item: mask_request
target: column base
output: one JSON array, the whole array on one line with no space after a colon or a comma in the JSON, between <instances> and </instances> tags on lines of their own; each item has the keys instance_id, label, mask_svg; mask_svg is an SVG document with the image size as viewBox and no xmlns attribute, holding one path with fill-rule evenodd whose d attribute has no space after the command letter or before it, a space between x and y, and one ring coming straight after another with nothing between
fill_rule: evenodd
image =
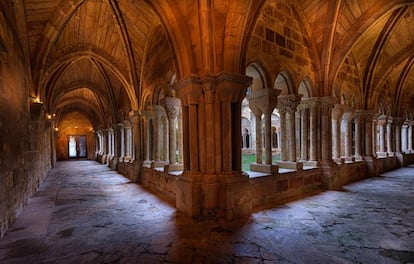
<instances>
[{"instance_id":1,"label":"column base","mask_svg":"<svg viewBox=\"0 0 414 264\"><path fill-rule=\"evenodd\" d=\"M303 163L301 162L282 161L280 162L277 163L277 164L280 168L289 169L299 170L303 170Z\"/></svg>"},{"instance_id":2,"label":"column base","mask_svg":"<svg viewBox=\"0 0 414 264\"><path fill-rule=\"evenodd\" d=\"M164 171L166 172L183 171L184 169L183 164L166 164L168 165L164 165Z\"/></svg>"},{"instance_id":3,"label":"column base","mask_svg":"<svg viewBox=\"0 0 414 264\"><path fill-rule=\"evenodd\" d=\"M250 170L256 172L268 173L272 174L273 173L278 172L278 166L273 164L263 164L253 163L251 164L250 165Z\"/></svg>"},{"instance_id":4,"label":"column base","mask_svg":"<svg viewBox=\"0 0 414 264\"><path fill-rule=\"evenodd\" d=\"M343 158L333 158L333 161L337 163L338 164L344 164L345 163L345 159Z\"/></svg>"},{"instance_id":5,"label":"column base","mask_svg":"<svg viewBox=\"0 0 414 264\"><path fill-rule=\"evenodd\" d=\"M252 211L252 206L250 190L250 185L248 176L239 172L234 172L226 174L202 174L198 173L184 172L184 174L178 178L176 198L176 206L179 212L187 216L198 219L222 219L229 221L249 216Z\"/></svg>"},{"instance_id":6,"label":"column base","mask_svg":"<svg viewBox=\"0 0 414 264\"><path fill-rule=\"evenodd\" d=\"M318 161L307 161L303 162L304 166L314 167L318 167L320 166L320 162Z\"/></svg>"}]
</instances>

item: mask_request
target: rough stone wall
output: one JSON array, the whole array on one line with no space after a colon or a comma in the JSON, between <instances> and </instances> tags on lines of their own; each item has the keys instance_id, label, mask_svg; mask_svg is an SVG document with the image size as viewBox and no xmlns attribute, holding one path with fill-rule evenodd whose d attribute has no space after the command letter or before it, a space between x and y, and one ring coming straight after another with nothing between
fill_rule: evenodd
<instances>
[{"instance_id":1,"label":"rough stone wall","mask_svg":"<svg viewBox=\"0 0 414 264\"><path fill-rule=\"evenodd\" d=\"M44 180L53 163L51 152L51 138L52 132L50 123L46 122L42 111L30 111L29 95L30 79L26 62L23 57L19 43L15 37L16 27L12 17L13 9L9 6L0 8L8 13L0 13L0 237L4 236L7 229L26 204L29 197L34 193L40 182Z\"/></svg>"}]
</instances>

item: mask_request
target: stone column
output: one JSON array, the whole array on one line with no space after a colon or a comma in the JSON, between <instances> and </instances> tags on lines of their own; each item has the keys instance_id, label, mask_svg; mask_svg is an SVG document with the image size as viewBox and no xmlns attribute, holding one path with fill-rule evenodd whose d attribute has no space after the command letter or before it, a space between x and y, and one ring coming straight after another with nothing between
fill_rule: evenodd
<instances>
[{"instance_id":1,"label":"stone column","mask_svg":"<svg viewBox=\"0 0 414 264\"><path fill-rule=\"evenodd\" d=\"M377 155L377 151L378 151L377 147L378 141L377 142L378 132L378 124L377 117L373 115L371 123L372 131L372 155L376 157Z\"/></svg>"},{"instance_id":2,"label":"stone column","mask_svg":"<svg viewBox=\"0 0 414 264\"><path fill-rule=\"evenodd\" d=\"M300 103L299 107L301 114L301 152L301 157L300 161L303 162L308 161L308 151L309 131L309 110L306 105Z\"/></svg>"},{"instance_id":3,"label":"stone column","mask_svg":"<svg viewBox=\"0 0 414 264\"><path fill-rule=\"evenodd\" d=\"M171 97L167 97L163 100L163 104L166 109L167 116L168 118L169 138L168 143L169 141L169 164L176 164L177 162L176 158L177 134L177 129L176 131L177 123L177 118L179 110L181 106L180 100L177 98Z\"/></svg>"},{"instance_id":4,"label":"stone column","mask_svg":"<svg viewBox=\"0 0 414 264\"><path fill-rule=\"evenodd\" d=\"M183 164L183 132L182 111L180 108L177 116L178 120L178 131L177 136L178 154L178 162L179 164Z\"/></svg>"},{"instance_id":5,"label":"stone column","mask_svg":"<svg viewBox=\"0 0 414 264\"><path fill-rule=\"evenodd\" d=\"M338 163L342 163L341 158L340 160L341 154L341 126L342 114L343 116L345 110L344 106L340 104L336 104L332 111L332 135L333 155L333 159Z\"/></svg>"},{"instance_id":6,"label":"stone column","mask_svg":"<svg viewBox=\"0 0 414 264\"><path fill-rule=\"evenodd\" d=\"M352 121L354 117L355 113L355 109L348 107L345 111L342 119L342 123L344 134L344 154L345 162L352 162L355 160L352 156Z\"/></svg>"},{"instance_id":7,"label":"stone column","mask_svg":"<svg viewBox=\"0 0 414 264\"><path fill-rule=\"evenodd\" d=\"M265 132L265 164L269 165L272 164L272 157L271 138L271 113L267 112L264 114Z\"/></svg>"},{"instance_id":8,"label":"stone column","mask_svg":"<svg viewBox=\"0 0 414 264\"><path fill-rule=\"evenodd\" d=\"M357 110L355 115L354 122L355 132L354 130L355 138L354 137L355 145L355 160L359 160L358 161L362 160L362 133L364 132L363 128L364 118L364 112L360 110Z\"/></svg>"},{"instance_id":9,"label":"stone column","mask_svg":"<svg viewBox=\"0 0 414 264\"><path fill-rule=\"evenodd\" d=\"M320 97L321 111L321 161L327 165L332 163L332 110L336 102L336 99L332 97Z\"/></svg>"},{"instance_id":10,"label":"stone column","mask_svg":"<svg viewBox=\"0 0 414 264\"><path fill-rule=\"evenodd\" d=\"M316 99L318 98L311 98L313 99L308 99L306 100L310 107L310 161L316 162L319 160L318 155L318 134L317 134L320 128L319 129L318 116L319 106L317 101Z\"/></svg>"},{"instance_id":11,"label":"stone column","mask_svg":"<svg viewBox=\"0 0 414 264\"><path fill-rule=\"evenodd\" d=\"M295 134L296 136L295 123L295 114L298 104L299 106L301 96L295 95L282 95L278 97L278 102L277 107L281 114L282 142L287 142L287 153L288 161L292 162L296 162L296 141ZM283 113L286 113L286 125L284 126L282 123L282 117ZM283 158L286 158L286 151L285 151L282 144L282 153ZM284 133L283 127L286 127L288 129L285 129L286 133ZM285 157L283 154L285 152ZM284 159L281 160L284 161Z\"/></svg>"},{"instance_id":12,"label":"stone column","mask_svg":"<svg viewBox=\"0 0 414 264\"><path fill-rule=\"evenodd\" d=\"M223 73L218 75L208 75L200 76L192 75L174 84L174 89L182 104L184 156L184 171L177 181L176 204L178 211L191 217L222 218L229 220L237 219L250 214L252 209L249 178L241 172L241 103L251 82L251 78L244 75L235 75Z\"/></svg>"},{"instance_id":13,"label":"stone column","mask_svg":"<svg viewBox=\"0 0 414 264\"><path fill-rule=\"evenodd\" d=\"M151 155L151 143L152 139L151 130L151 123L152 115L151 111L145 110L141 112L143 113L144 132L144 158L146 162L145 162L147 165L152 158Z\"/></svg>"},{"instance_id":14,"label":"stone column","mask_svg":"<svg viewBox=\"0 0 414 264\"><path fill-rule=\"evenodd\" d=\"M163 135L164 135L163 130L163 116L165 115L165 111L163 107L159 105L152 105L151 108L154 117L153 122L153 146L154 160L157 161L161 161L162 153L164 148Z\"/></svg>"},{"instance_id":15,"label":"stone column","mask_svg":"<svg viewBox=\"0 0 414 264\"><path fill-rule=\"evenodd\" d=\"M393 138L393 131L392 133L393 127L393 122L392 118L388 118L387 121L386 127L387 135L387 152L389 156L394 156L394 151L392 142Z\"/></svg>"},{"instance_id":16,"label":"stone column","mask_svg":"<svg viewBox=\"0 0 414 264\"><path fill-rule=\"evenodd\" d=\"M271 116L277 102L277 96L280 92L280 91L268 88L256 91L252 91L247 97L249 101L249 107L255 115L256 131L256 163L260 165L262 162L262 151L261 153L262 146L261 141L262 143L262 116L264 116L263 120L264 120L265 129L264 133L265 151L265 166L259 166L253 165L249 168L253 171L272 172L272 155L271 138L272 134L271 120Z\"/></svg>"},{"instance_id":17,"label":"stone column","mask_svg":"<svg viewBox=\"0 0 414 264\"><path fill-rule=\"evenodd\" d=\"M281 161L288 161L289 157L288 145L287 138L287 130L286 113L284 110L280 110L279 108L280 120L280 145Z\"/></svg>"},{"instance_id":18,"label":"stone column","mask_svg":"<svg viewBox=\"0 0 414 264\"><path fill-rule=\"evenodd\" d=\"M388 155L386 151L386 144L385 129L387 121L385 116L380 116L378 119L379 137L379 149L378 156L383 157Z\"/></svg>"},{"instance_id":19,"label":"stone column","mask_svg":"<svg viewBox=\"0 0 414 264\"><path fill-rule=\"evenodd\" d=\"M414 125L412 121L411 120L408 124L408 152L411 153L413 152L413 125Z\"/></svg>"},{"instance_id":20,"label":"stone column","mask_svg":"<svg viewBox=\"0 0 414 264\"><path fill-rule=\"evenodd\" d=\"M261 117L262 115L261 111L255 113L255 124L256 132L255 130L256 139L255 137L256 147L256 163L258 164L262 164L262 153L263 149L262 144L262 121Z\"/></svg>"},{"instance_id":21,"label":"stone column","mask_svg":"<svg viewBox=\"0 0 414 264\"><path fill-rule=\"evenodd\" d=\"M397 152L409 153L408 152L408 123L404 123L401 128L401 148L399 152L397 148L396 151ZM396 127L396 134L397 132L397 125ZM397 146L398 148L398 145Z\"/></svg>"},{"instance_id":22,"label":"stone column","mask_svg":"<svg viewBox=\"0 0 414 264\"><path fill-rule=\"evenodd\" d=\"M143 156L142 155L143 150L142 149L142 139L140 131L142 131L141 125L142 115L140 112L136 111L132 111L129 113L132 126L131 136L132 146L132 159L134 162L136 166L140 166L142 161ZM135 168L138 169L140 168Z\"/></svg>"}]
</instances>

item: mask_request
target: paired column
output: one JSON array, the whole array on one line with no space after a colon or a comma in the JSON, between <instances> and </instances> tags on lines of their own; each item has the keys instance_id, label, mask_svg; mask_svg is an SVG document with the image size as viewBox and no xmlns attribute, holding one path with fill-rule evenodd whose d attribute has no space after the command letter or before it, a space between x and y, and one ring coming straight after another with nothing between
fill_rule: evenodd
<instances>
[{"instance_id":1,"label":"paired column","mask_svg":"<svg viewBox=\"0 0 414 264\"><path fill-rule=\"evenodd\" d=\"M280 115L281 122L282 142L286 142L282 147L282 162L287 157L289 162L296 162L296 141L295 134L296 136L295 121L296 123L295 117L295 113L300 102L301 96L295 95L284 95L278 97L278 102L277 107L279 111ZM286 122L285 126L282 122L283 117L285 117ZM284 126L287 129L283 129Z\"/></svg>"},{"instance_id":2,"label":"paired column","mask_svg":"<svg viewBox=\"0 0 414 264\"><path fill-rule=\"evenodd\" d=\"M413 126L414 124L411 120L408 124L408 152L411 153L413 152Z\"/></svg>"},{"instance_id":3,"label":"paired column","mask_svg":"<svg viewBox=\"0 0 414 264\"><path fill-rule=\"evenodd\" d=\"M178 98L170 97L166 97L163 102L164 106L165 107L168 119L168 134L169 156L169 164L176 164L177 162L177 119L179 111L179 109L181 106L180 100Z\"/></svg>"},{"instance_id":4,"label":"paired column","mask_svg":"<svg viewBox=\"0 0 414 264\"><path fill-rule=\"evenodd\" d=\"M300 119L301 128L300 135L301 139L300 143L300 160L301 162L308 161L309 157L309 152L308 154L309 147L309 143L308 145L309 139L309 106L306 104L301 103L300 105L299 103L298 110L299 108L301 118Z\"/></svg>"},{"instance_id":5,"label":"paired column","mask_svg":"<svg viewBox=\"0 0 414 264\"><path fill-rule=\"evenodd\" d=\"M362 110L357 110L355 114L354 123L354 132L355 156L354 154L355 160L361 161L362 159L362 148L363 138L362 136L364 132L364 116L365 112Z\"/></svg>"},{"instance_id":6,"label":"paired column","mask_svg":"<svg viewBox=\"0 0 414 264\"><path fill-rule=\"evenodd\" d=\"M409 126L407 122L406 122L402 125L401 130L401 148L400 152L408 153L408 126ZM397 151L398 153L398 150Z\"/></svg>"},{"instance_id":7,"label":"paired column","mask_svg":"<svg viewBox=\"0 0 414 264\"><path fill-rule=\"evenodd\" d=\"M378 124L379 136L379 156L387 156L386 149L386 128L387 120L385 116L379 116L377 124Z\"/></svg>"},{"instance_id":8,"label":"paired column","mask_svg":"<svg viewBox=\"0 0 414 264\"><path fill-rule=\"evenodd\" d=\"M272 165L272 148L271 144L272 140L272 135L271 116L274 109L276 105L278 95L280 91L272 89L261 89L263 90L253 91L248 95L249 106L255 116L256 130L256 164L262 164L262 133L262 116L263 118L264 127L265 159L265 165Z\"/></svg>"}]
</instances>

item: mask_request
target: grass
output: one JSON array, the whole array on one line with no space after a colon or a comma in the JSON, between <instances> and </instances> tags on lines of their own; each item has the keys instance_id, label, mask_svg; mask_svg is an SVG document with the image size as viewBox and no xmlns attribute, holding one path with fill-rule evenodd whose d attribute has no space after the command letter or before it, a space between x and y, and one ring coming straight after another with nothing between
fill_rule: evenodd
<instances>
[{"instance_id":1,"label":"grass","mask_svg":"<svg viewBox=\"0 0 414 264\"><path fill-rule=\"evenodd\" d=\"M242 154L242 170L245 171L249 171L250 169L250 164L256 162L256 155L254 154ZM280 161L280 154L273 154L272 157L272 163L274 163L278 161ZM263 162L265 160L265 156L263 154L262 158Z\"/></svg>"}]
</instances>

